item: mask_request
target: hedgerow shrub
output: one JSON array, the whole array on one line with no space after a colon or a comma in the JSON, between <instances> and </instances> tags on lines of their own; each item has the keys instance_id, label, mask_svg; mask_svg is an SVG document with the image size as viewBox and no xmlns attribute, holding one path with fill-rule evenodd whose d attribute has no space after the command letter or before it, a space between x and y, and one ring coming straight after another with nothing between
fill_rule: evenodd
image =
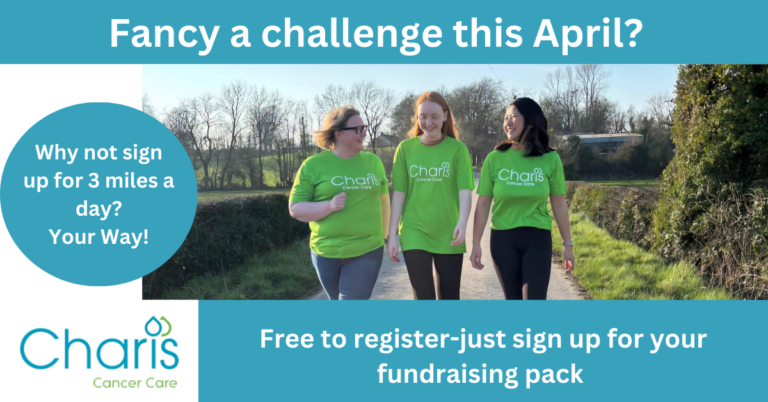
<instances>
[{"instance_id":1,"label":"hedgerow shrub","mask_svg":"<svg viewBox=\"0 0 768 402\"><path fill-rule=\"evenodd\" d=\"M766 287L756 283L768 281L762 258L766 253L765 197L768 180L768 65L687 65L680 67L676 88L673 137L676 147L676 156L664 172L661 187L662 196L654 216L655 248L661 255L675 260L688 259L693 261L703 273L746 297L761 297ZM738 244L736 239L742 239L746 243Z\"/></svg>"},{"instance_id":2,"label":"hedgerow shrub","mask_svg":"<svg viewBox=\"0 0 768 402\"><path fill-rule=\"evenodd\" d=\"M652 215L658 199L658 193L652 189L606 186L577 182L567 187L570 192L573 187L573 194L570 200L570 208L575 212L581 212L599 227L606 229L613 237L630 241L646 249L650 248L653 243Z\"/></svg>"},{"instance_id":3,"label":"hedgerow shrub","mask_svg":"<svg viewBox=\"0 0 768 402\"><path fill-rule=\"evenodd\" d=\"M245 262L248 258L274 248L286 246L309 234L309 226L290 217L288 209L288 197L283 194L264 194L207 201L198 203L196 215L189 234L179 249L164 265L143 278L144 298L154 298L163 290L181 287L191 277L201 275L222 273Z\"/></svg>"}]
</instances>

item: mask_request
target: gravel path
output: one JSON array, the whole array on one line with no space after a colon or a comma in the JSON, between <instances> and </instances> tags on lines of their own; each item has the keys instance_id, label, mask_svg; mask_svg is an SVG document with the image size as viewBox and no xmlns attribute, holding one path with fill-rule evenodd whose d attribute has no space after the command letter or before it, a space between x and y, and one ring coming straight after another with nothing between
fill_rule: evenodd
<instances>
[{"instance_id":1,"label":"gravel path","mask_svg":"<svg viewBox=\"0 0 768 402\"><path fill-rule=\"evenodd\" d=\"M469 260L471 249L474 220L474 208L476 204L477 195L473 193L472 208L467 230L466 242L468 246L464 258L464 265L462 270L461 293L461 299L476 300L505 299L490 256L490 218L481 242L483 252L482 259L485 266L483 270L477 270L472 267ZM393 263L385 253L381 270L371 298L379 300L413 300L413 294L403 257L401 252L399 259L401 263ZM563 268L553 263L547 299L554 300L584 300L582 293L571 276L565 273ZM310 298L316 300L328 299L323 290Z\"/></svg>"}]
</instances>

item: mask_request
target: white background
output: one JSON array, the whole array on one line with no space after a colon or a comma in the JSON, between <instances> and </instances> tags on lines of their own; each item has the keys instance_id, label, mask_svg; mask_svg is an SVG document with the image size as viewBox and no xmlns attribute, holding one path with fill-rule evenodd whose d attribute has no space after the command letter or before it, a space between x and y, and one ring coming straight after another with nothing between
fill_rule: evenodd
<instances>
[{"instance_id":1,"label":"white background","mask_svg":"<svg viewBox=\"0 0 768 402\"><path fill-rule=\"evenodd\" d=\"M71 284L49 275L32 264L14 244L0 216L0 384L0 401L33 401L49 399L87 401L197 401L198 383L198 305L196 301L141 301L141 280L110 287L90 287ZM122 104L141 109L142 87L142 66L61 66L51 65L15 66L1 65L0 70L0 176L11 150L24 133L38 121L53 112L71 105L88 102L109 102ZM170 364L173 360L161 352L158 339L158 369L151 370L149 342L141 347L140 369L134 369L133 339L149 339L144 330L144 325L151 316L168 318L172 325L172 333L167 337L175 339L179 346L170 349L179 356L179 365L173 370L163 369L159 362L164 356ZM99 365L96 355L97 346L107 338L127 339L129 343L129 369L108 370ZM20 353L21 340L26 333L37 328L47 328L59 336L58 341L41 332L32 336L27 343L27 356L32 362L43 365L58 356L59 360L53 367L43 370L34 369L25 364ZM87 340L91 348L91 369L86 369L85 347L78 343L70 348L70 369L64 369L64 329L69 329L70 337ZM92 384L96 377L107 379L127 379L142 380L140 389L97 389ZM144 382L149 378L176 380L178 384L175 389L148 389ZM123 357L118 345L111 344L104 349L102 356L107 364L116 364ZM110 261L104 261L104 269L110 269ZM31 214L35 211L18 211L16 213ZM77 128L62 129L63 134Z\"/></svg>"}]
</instances>

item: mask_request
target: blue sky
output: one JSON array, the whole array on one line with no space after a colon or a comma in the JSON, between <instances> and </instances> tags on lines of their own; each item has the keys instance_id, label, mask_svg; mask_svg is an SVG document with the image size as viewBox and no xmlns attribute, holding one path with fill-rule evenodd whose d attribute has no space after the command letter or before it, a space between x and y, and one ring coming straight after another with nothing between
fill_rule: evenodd
<instances>
[{"instance_id":1,"label":"blue sky","mask_svg":"<svg viewBox=\"0 0 768 402\"><path fill-rule=\"evenodd\" d=\"M542 89L547 73L565 65L493 65L483 64L461 65L345 65L143 65L143 91L149 95L152 104L159 113L178 104L179 99L197 96L207 91L217 93L223 85L237 79L242 79L253 85L265 86L270 90L278 89L284 95L295 100L308 100L311 111L313 98L329 84L348 86L357 81L374 79L378 84L392 88L398 94L412 91L419 93L444 85L450 88L485 77L501 79L507 87ZM619 101L623 109L631 105L642 110L651 96L667 91L672 97L678 69L673 65L645 65L605 65L611 74L607 91L607 99Z\"/></svg>"}]
</instances>

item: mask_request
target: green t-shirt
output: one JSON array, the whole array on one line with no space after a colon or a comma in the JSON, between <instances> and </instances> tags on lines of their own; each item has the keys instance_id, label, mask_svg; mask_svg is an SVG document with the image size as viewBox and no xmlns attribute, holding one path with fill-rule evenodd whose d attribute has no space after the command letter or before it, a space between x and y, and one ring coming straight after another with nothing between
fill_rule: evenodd
<instances>
[{"instance_id":1,"label":"green t-shirt","mask_svg":"<svg viewBox=\"0 0 768 402\"><path fill-rule=\"evenodd\" d=\"M422 250L439 254L461 254L467 252L464 242L459 246L452 246L454 228L460 219L459 190L474 189L474 180L469 152L463 143L448 136L438 144L430 146L424 145L417 136L400 143L395 154L392 177L393 190L405 193L406 199L399 227L400 241L403 250Z\"/></svg>"},{"instance_id":2,"label":"green t-shirt","mask_svg":"<svg viewBox=\"0 0 768 402\"><path fill-rule=\"evenodd\" d=\"M503 151L493 151L487 157L482 168L477 194L484 196L493 196L491 229L504 230L520 227L532 227L551 230L552 225L546 202L550 195L566 194L566 189L562 162L556 152L550 152L538 157L525 157L524 152L510 149Z\"/></svg>"},{"instance_id":3,"label":"green t-shirt","mask_svg":"<svg viewBox=\"0 0 768 402\"><path fill-rule=\"evenodd\" d=\"M330 201L333 197L343 192L347 195L344 209L332 213L323 219L309 223L311 231L310 247L316 254L329 258L350 258L360 256L384 245L381 209L381 194L388 194L388 183L383 165L379 157L369 152L361 151L355 157L347 159L340 158L331 151L326 151L311 157L304 161L297 174L290 196L290 203Z\"/></svg>"}]
</instances>

